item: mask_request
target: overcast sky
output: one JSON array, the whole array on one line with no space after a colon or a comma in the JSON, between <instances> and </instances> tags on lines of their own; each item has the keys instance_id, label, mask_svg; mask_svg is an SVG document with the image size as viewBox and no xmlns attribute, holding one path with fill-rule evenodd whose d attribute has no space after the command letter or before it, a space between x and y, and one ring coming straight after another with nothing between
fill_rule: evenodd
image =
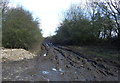
<instances>
[{"instance_id":1,"label":"overcast sky","mask_svg":"<svg viewBox=\"0 0 120 83\"><path fill-rule=\"evenodd\" d=\"M53 35L54 33L54 32L59 24L62 18L62 13L69 8L71 4L78 3L83 0L11 0L12 5L11 3L10 6L15 6L13 7L17 6L15 5L24 6L22 7L30 11L30 13L31 11L34 17L39 17L40 19L40 23L41 23L40 27L43 31L43 36L45 37L51 35L49 34Z\"/></svg>"}]
</instances>

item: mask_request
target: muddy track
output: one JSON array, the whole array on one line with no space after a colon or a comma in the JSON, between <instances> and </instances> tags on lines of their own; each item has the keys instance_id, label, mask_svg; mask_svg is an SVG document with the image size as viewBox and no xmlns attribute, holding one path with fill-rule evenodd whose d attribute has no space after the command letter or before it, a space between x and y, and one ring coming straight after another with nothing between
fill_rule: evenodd
<instances>
[{"instance_id":1,"label":"muddy track","mask_svg":"<svg viewBox=\"0 0 120 83\"><path fill-rule=\"evenodd\" d=\"M55 46L51 43L47 42L44 42L41 48L42 49L42 53L38 56L33 59L20 61L16 62L12 62L3 63L3 80L16 81L22 80L25 81L118 81L118 66L114 65L109 65L114 63L111 62L111 63L104 60L102 61L97 61L93 59L89 59L89 58L80 53L78 53L66 47L60 46Z\"/></svg>"},{"instance_id":2,"label":"muddy track","mask_svg":"<svg viewBox=\"0 0 120 83\"><path fill-rule=\"evenodd\" d=\"M114 76L114 74L112 73L111 72L109 68L104 66L103 64L98 63L95 61L94 60L90 60L90 59L86 58L84 56L82 56L82 54L74 52L72 50L69 50L67 49L68 52L72 52L73 54L72 56L65 56L66 54L63 51L64 49L59 47L59 48L57 48L55 47L55 50L59 51L61 53L61 55L63 55L70 62L71 65L77 68L83 67L83 65L88 64L89 63L91 65L89 68L88 66L85 66L87 70L88 69L88 70L92 70L90 68L92 66L97 69L98 71L100 71L103 75L107 76L108 75ZM82 59L81 63L82 62L82 65L78 65L78 64L81 64L80 62L77 62L80 61L80 59ZM87 61L85 62L85 61ZM60 48L60 49L59 48ZM66 52L66 51L65 52ZM77 65L78 65L78 66ZM101 70L102 69L102 70Z\"/></svg>"}]
</instances>

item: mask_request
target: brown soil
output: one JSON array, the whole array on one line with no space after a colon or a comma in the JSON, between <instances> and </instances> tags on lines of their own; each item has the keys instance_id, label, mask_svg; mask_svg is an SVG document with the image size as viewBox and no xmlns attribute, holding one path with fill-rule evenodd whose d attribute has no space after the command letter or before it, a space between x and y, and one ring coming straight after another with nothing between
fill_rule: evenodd
<instances>
[{"instance_id":1,"label":"brown soil","mask_svg":"<svg viewBox=\"0 0 120 83\"><path fill-rule=\"evenodd\" d=\"M5 81L118 81L118 71L120 68L120 64L116 62L110 60L106 60L99 57L97 58L93 58L93 59L86 56L79 52L76 52L70 48L61 46L55 46L50 43L47 43L45 42L42 47L42 53L39 55L35 57L30 58L26 58L19 60L13 60L13 57L11 60L11 55L9 60L5 61L2 62L2 80ZM16 53L18 53L17 51ZM25 57L27 57L26 55Z\"/></svg>"}]
</instances>

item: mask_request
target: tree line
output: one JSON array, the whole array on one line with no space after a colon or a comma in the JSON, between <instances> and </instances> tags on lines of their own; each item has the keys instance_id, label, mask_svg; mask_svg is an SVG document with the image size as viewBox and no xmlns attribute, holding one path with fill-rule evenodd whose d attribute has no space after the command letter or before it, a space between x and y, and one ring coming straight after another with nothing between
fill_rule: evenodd
<instances>
[{"instance_id":1,"label":"tree line","mask_svg":"<svg viewBox=\"0 0 120 83\"><path fill-rule=\"evenodd\" d=\"M2 7L3 7L2 10L2 46L6 48L23 48L28 50L33 49L37 46L39 46L40 47L43 37L42 38L41 29L39 27L39 21L36 17L36 20L29 11L24 9L21 7L11 8L7 6L8 1L6 0L4 2L3 0Z\"/></svg>"},{"instance_id":2,"label":"tree line","mask_svg":"<svg viewBox=\"0 0 120 83\"><path fill-rule=\"evenodd\" d=\"M64 19L62 23L59 26L56 31L56 35L52 38L55 43L63 44L78 45L87 45L91 44L95 45L104 44L113 44L117 46L120 46L120 6L120 2L116 0L100 0L97 2L93 2L90 0L83 5L85 6L78 4L80 5L73 4L64 14Z\"/></svg>"}]
</instances>

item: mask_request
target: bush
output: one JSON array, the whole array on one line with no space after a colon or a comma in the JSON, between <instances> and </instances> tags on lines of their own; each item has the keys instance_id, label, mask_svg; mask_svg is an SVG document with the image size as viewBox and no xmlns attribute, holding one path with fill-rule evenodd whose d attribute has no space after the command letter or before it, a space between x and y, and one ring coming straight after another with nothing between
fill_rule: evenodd
<instances>
[{"instance_id":1,"label":"bush","mask_svg":"<svg viewBox=\"0 0 120 83\"><path fill-rule=\"evenodd\" d=\"M8 9L4 14L3 21L3 25L2 32L3 30L2 43L3 47L10 48L23 48L28 50L34 48L34 47L39 45L39 47L42 41L42 36L40 28L39 30L39 25L38 20L34 20L30 12L25 10L22 8L11 8L13 9Z\"/></svg>"}]
</instances>

